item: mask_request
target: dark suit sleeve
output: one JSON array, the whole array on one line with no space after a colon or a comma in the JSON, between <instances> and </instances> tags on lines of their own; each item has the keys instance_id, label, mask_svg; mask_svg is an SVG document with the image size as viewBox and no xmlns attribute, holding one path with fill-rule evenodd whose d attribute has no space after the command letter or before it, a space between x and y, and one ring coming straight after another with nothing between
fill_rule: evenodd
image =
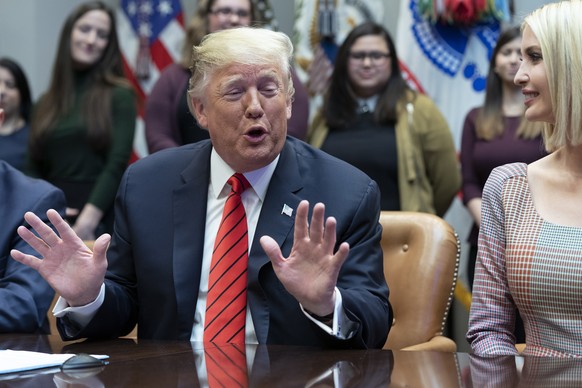
<instances>
[{"instance_id":1,"label":"dark suit sleeve","mask_svg":"<svg viewBox=\"0 0 582 388\"><path fill-rule=\"evenodd\" d=\"M260 273L259 280L269 305L269 324L267 343L274 344L315 346L324 348L347 349L380 348L385 344L392 317L388 297L389 293L384 276L383 267L383 259L380 241L382 230L378 223L379 210L380 206L378 188L375 182L370 180L364 195L360 190L356 195L354 190L345 190L344 194L354 199L357 195L357 201L347 198L322 200L326 205L326 214L332 215L337 219L338 245L344 241L350 244L350 252L340 271L336 285L342 296L343 309L351 323L345 340L327 333L306 317L299 309L297 301L285 291L274 273L270 264L266 265ZM288 256L293 242L291 237L283 243L284 256ZM309 198L311 204L316 202L313 198ZM255 329L261 330L256 323Z\"/></svg>"},{"instance_id":2,"label":"dark suit sleeve","mask_svg":"<svg viewBox=\"0 0 582 388\"><path fill-rule=\"evenodd\" d=\"M107 253L108 261L108 271L105 278L105 293L104 302L90 322L85 327L81 328L74 322L66 316L57 320L57 326L61 335L64 340L74 340L82 338L101 339L116 338L130 333L137 321L136 288L136 279L130 244L122 237L126 235L128 226L125 217L119 214L123 214L123 203L125 199L125 192L127 185L127 173L122 180L116 200L115 234Z\"/></svg>"},{"instance_id":3,"label":"dark suit sleeve","mask_svg":"<svg viewBox=\"0 0 582 388\"><path fill-rule=\"evenodd\" d=\"M13 176L10 180L11 189L1 210L3 227L0 233L0 329L0 333L19 332L49 332L47 312L54 295L54 291L39 274L36 270L15 261L10 255L10 249L17 249L25 253L37 256L39 254L20 238L16 231L17 227L24 224L23 216L26 211L32 211L47 223L46 211L52 208L64 215L65 205L64 193L44 182L34 181L26 177L11 173Z\"/></svg>"},{"instance_id":4,"label":"dark suit sleeve","mask_svg":"<svg viewBox=\"0 0 582 388\"><path fill-rule=\"evenodd\" d=\"M257 226L249 263L249 275L250 283L248 296L259 343L299 345L333 348L380 348L384 345L391 322L391 313L388 300L389 292L383 273L383 257L380 241L382 232L379 224L380 196L377 184L367 176L353 167L289 136L286 147L282 151L277 168L273 174ZM342 296L342 304L346 315L353 323L346 339L341 339L327 333L305 316L295 298L287 292L276 276L269 260L257 241L259 236L269 235L280 245L283 256L287 258L293 248L294 218L280 215L283 204L295 209L301 200L308 200L311 206L319 202L325 204L325 214L336 219L336 250L343 241L349 244L350 252L339 273L336 285ZM256 275L258 288L253 282Z\"/></svg>"},{"instance_id":5,"label":"dark suit sleeve","mask_svg":"<svg viewBox=\"0 0 582 388\"><path fill-rule=\"evenodd\" d=\"M64 339L90 338L95 339L115 338L126 335L138 324L138 336L143 339L189 339L192 331L196 301L199 287L209 174L199 173L204 165L208 169L211 147L209 140L157 152L130 165L122 178L115 202L115 227L107 254L108 268L105 277L105 297L103 303L91 321L81 330L72 327L72 322L66 327L67 331L59 329ZM67 323L66 318L58 320L59 324ZM186 183L182 174L188 175Z\"/></svg>"},{"instance_id":6,"label":"dark suit sleeve","mask_svg":"<svg viewBox=\"0 0 582 388\"><path fill-rule=\"evenodd\" d=\"M342 295L344 310L348 318L357 324L353 337L348 340L351 347L381 348L384 344L391 324L392 316L388 298L389 293L385 280L383 269L383 256L380 243L382 232L381 227L377 221L379 219L380 199L378 187L374 182L370 182L367 191L352 218L338 237L338 244L344 241L350 243L350 253L339 274L337 286Z\"/></svg>"}]
</instances>

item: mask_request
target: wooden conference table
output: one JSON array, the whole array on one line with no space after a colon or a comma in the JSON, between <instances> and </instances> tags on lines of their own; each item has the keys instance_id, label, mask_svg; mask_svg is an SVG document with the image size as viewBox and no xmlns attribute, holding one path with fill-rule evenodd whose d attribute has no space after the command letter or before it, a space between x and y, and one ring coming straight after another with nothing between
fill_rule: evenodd
<instances>
[{"instance_id":1,"label":"wooden conference table","mask_svg":"<svg viewBox=\"0 0 582 388\"><path fill-rule=\"evenodd\" d=\"M414 352L380 350L322 350L310 348L280 346L248 345L247 350L247 362L249 366L249 387L470 387L540 387L557 386L561 387L582 386L582 360L529 357L511 357L481 358L465 353ZM0 335L0 349L28 350L55 353L75 353L106 354L110 356L108 365L96 369L73 372L54 371L50 373L38 371L18 376L0 375L0 386L21 387L96 387L195 387L205 384L198 379L197 366L205 349L201 343L123 339L93 342L83 341L63 343L57 335Z\"/></svg>"}]
</instances>

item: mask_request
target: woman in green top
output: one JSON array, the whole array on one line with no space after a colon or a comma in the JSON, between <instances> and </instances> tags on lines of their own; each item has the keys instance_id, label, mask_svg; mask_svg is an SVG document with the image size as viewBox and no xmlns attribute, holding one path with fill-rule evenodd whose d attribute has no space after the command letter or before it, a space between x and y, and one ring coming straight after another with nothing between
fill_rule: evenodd
<instances>
[{"instance_id":1,"label":"woman in green top","mask_svg":"<svg viewBox=\"0 0 582 388\"><path fill-rule=\"evenodd\" d=\"M99 1L80 4L66 20L62 30L49 88L40 99L34 109L29 146L28 174L45 179L64 190L67 200L67 217L76 233L83 239L92 239L103 232L111 232L113 223L113 203L120 180L131 156L135 126L136 110L135 96L128 81L124 77L113 10Z\"/></svg>"}]
</instances>

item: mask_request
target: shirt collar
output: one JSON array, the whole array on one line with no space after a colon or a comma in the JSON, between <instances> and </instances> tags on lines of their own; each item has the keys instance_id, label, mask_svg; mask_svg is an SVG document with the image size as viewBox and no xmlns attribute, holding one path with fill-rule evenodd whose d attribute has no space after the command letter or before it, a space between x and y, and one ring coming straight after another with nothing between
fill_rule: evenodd
<instances>
[{"instance_id":1,"label":"shirt collar","mask_svg":"<svg viewBox=\"0 0 582 388\"><path fill-rule=\"evenodd\" d=\"M373 96L366 99L359 98L357 99L358 105L358 107L363 107L361 106L367 105L369 113L370 112L374 112L378 100L378 96L377 94Z\"/></svg>"},{"instance_id":2,"label":"shirt collar","mask_svg":"<svg viewBox=\"0 0 582 388\"><path fill-rule=\"evenodd\" d=\"M214 198L218 198L224 189L229 178L236 172L220 157L214 148L212 148L210 163L210 170L212 194ZM278 162L280 154L271 163L266 166L256 170L249 172L243 174L250 184L252 188L263 203L271 179Z\"/></svg>"}]
</instances>

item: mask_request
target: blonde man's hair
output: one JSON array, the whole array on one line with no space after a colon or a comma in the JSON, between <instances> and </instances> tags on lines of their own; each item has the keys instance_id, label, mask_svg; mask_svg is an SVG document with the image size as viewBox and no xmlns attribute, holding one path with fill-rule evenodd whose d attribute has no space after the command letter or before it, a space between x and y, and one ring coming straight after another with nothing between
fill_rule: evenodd
<instances>
[{"instance_id":1,"label":"blonde man's hair","mask_svg":"<svg viewBox=\"0 0 582 388\"><path fill-rule=\"evenodd\" d=\"M209 34L202 40L201 44L193 48L191 67L192 74L189 85L188 93L191 98L203 99L204 93L213 74L217 71L232 64L255 65L271 64L281 69L288 99L293 99L294 89L291 74L290 65L293 52L293 44L287 35L283 33L261 28L249 27L238 27Z\"/></svg>"},{"instance_id":2,"label":"blonde man's hair","mask_svg":"<svg viewBox=\"0 0 582 388\"><path fill-rule=\"evenodd\" d=\"M550 96L555 119L553 123L544 123L543 136L546 150L550 152L567 145L582 145L582 24L581 20L582 12L582 0L571 0L547 4L534 11L524 19L522 30L527 24L539 41L547 76Z\"/></svg>"}]
</instances>

